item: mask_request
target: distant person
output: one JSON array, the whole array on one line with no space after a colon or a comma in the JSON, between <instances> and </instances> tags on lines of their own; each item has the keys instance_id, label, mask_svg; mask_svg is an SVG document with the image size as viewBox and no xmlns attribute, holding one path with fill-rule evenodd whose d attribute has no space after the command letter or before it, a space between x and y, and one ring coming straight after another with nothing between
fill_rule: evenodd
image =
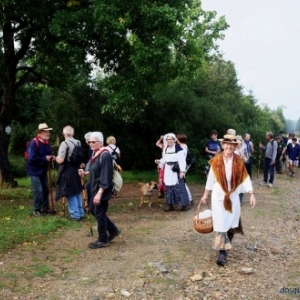
<instances>
[{"instance_id":1,"label":"distant person","mask_svg":"<svg viewBox=\"0 0 300 300\"><path fill-rule=\"evenodd\" d=\"M33 200L34 216L39 217L43 216L47 213L50 213L51 211L49 207L49 186L47 174L48 167L50 162L56 158L52 154L51 146L49 142L51 129L46 123L38 124L37 136L31 140L28 146L27 151L28 155L26 165L26 173L30 178L32 186L33 192Z\"/></svg>"},{"instance_id":2,"label":"distant person","mask_svg":"<svg viewBox=\"0 0 300 300\"><path fill-rule=\"evenodd\" d=\"M65 141L60 144L56 161L59 165L59 170L56 195L56 201L65 196L68 200L68 209L71 219L75 221L78 221L84 217L83 200L81 194L82 190L82 186L80 177L78 174L78 170L80 167L80 163L77 164L71 161L71 156L74 149L76 145L82 146L81 145L80 141L74 138L74 130L70 125L63 127L63 134Z\"/></svg>"},{"instance_id":3,"label":"distant person","mask_svg":"<svg viewBox=\"0 0 300 300\"><path fill-rule=\"evenodd\" d=\"M107 147L106 147L110 153L113 159L118 165L121 164L121 152L119 148L116 144L116 138L113 136L109 136L106 141L107 143Z\"/></svg>"},{"instance_id":4,"label":"distant person","mask_svg":"<svg viewBox=\"0 0 300 300\"><path fill-rule=\"evenodd\" d=\"M277 149L276 162L275 167L276 165L276 173L278 174L282 174L283 172L283 167L284 155L286 147L286 145L283 140L281 136L277 136L276 140L278 145Z\"/></svg>"},{"instance_id":5,"label":"distant person","mask_svg":"<svg viewBox=\"0 0 300 300\"><path fill-rule=\"evenodd\" d=\"M212 157L213 157L221 152L222 148L220 141L218 139L218 133L216 130L212 130L210 133L210 139L206 142L205 146L206 158L208 162ZM209 171L210 166L207 162L205 169L205 174L207 175Z\"/></svg>"},{"instance_id":6,"label":"distant person","mask_svg":"<svg viewBox=\"0 0 300 300\"><path fill-rule=\"evenodd\" d=\"M297 138L295 137L292 138L292 143L288 144L287 147L286 153L289 160L289 175L293 177L295 172L295 166L298 166L299 164L300 152L300 146L297 142Z\"/></svg>"},{"instance_id":7,"label":"distant person","mask_svg":"<svg viewBox=\"0 0 300 300\"><path fill-rule=\"evenodd\" d=\"M188 147L186 143L187 141L187 136L185 134L181 133L176 135L177 139L177 141L179 145L183 150L184 151L185 159L187 158L188 151ZM185 184L189 199L189 202L192 207L194 204L190 190L186 182L186 176L185 178Z\"/></svg>"},{"instance_id":8,"label":"distant person","mask_svg":"<svg viewBox=\"0 0 300 300\"><path fill-rule=\"evenodd\" d=\"M249 175L252 180L253 157L253 154L255 150L254 151L254 146L251 140L250 141L251 137L249 133L246 133L244 136L243 140L242 149L245 151L244 156L248 156L248 160L244 163L246 163L246 168Z\"/></svg>"},{"instance_id":9,"label":"distant person","mask_svg":"<svg viewBox=\"0 0 300 300\"><path fill-rule=\"evenodd\" d=\"M265 147L260 141L259 145L259 149L265 150L265 156L263 168L264 180L260 183L261 187L262 185L266 185L271 188L273 187L274 179L275 167L278 144L274 139L273 133L271 132L267 132L266 135L267 144ZM269 180L268 178L269 175Z\"/></svg>"},{"instance_id":10,"label":"distant person","mask_svg":"<svg viewBox=\"0 0 300 300\"><path fill-rule=\"evenodd\" d=\"M158 173L158 198L164 198L166 190L164 182L164 166L160 167L161 166L157 165ZM161 149L161 156L163 156L164 148L165 150L166 143L164 135L161 135L159 139L157 140L156 145L157 147Z\"/></svg>"},{"instance_id":11,"label":"distant person","mask_svg":"<svg viewBox=\"0 0 300 300\"><path fill-rule=\"evenodd\" d=\"M164 166L164 181L166 188L166 197L167 207L163 209L166 213L174 210L175 206L179 205L179 211L185 211L188 209L189 199L185 185L184 179L186 170L186 162L183 149L176 143L176 136L172 133L166 134L166 139L167 145L163 153L163 157L159 160L155 160L155 163L159 164L160 169ZM178 170L174 170L174 165L178 165Z\"/></svg>"}]
</instances>

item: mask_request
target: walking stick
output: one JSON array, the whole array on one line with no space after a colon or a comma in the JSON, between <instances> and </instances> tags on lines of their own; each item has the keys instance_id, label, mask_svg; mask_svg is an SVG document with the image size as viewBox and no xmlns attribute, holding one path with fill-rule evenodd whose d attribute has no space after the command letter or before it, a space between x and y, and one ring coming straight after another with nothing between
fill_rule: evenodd
<instances>
[{"instance_id":1,"label":"walking stick","mask_svg":"<svg viewBox=\"0 0 300 300\"><path fill-rule=\"evenodd\" d=\"M85 180L84 177L81 177L82 191L82 199L83 197L84 208L87 214L88 218L89 225L90 229L90 233L92 237L93 235L93 230L90 217L89 205L88 204L87 193L85 184Z\"/></svg>"},{"instance_id":2,"label":"walking stick","mask_svg":"<svg viewBox=\"0 0 300 300\"><path fill-rule=\"evenodd\" d=\"M48 174L49 186L50 192L51 208L51 214L55 214L54 205L53 192L52 187L52 183L51 168L51 162L48 162Z\"/></svg>"},{"instance_id":3,"label":"walking stick","mask_svg":"<svg viewBox=\"0 0 300 300\"><path fill-rule=\"evenodd\" d=\"M65 219L66 217L65 206L66 204L65 197L64 195L62 204L63 206L63 215Z\"/></svg>"},{"instance_id":4,"label":"walking stick","mask_svg":"<svg viewBox=\"0 0 300 300\"><path fill-rule=\"evenodd\" d=\"M257 172L257 179L259 177L259 173L261 161L262 150L260 148L258 161Z\"/></svg>"}]
</instances>

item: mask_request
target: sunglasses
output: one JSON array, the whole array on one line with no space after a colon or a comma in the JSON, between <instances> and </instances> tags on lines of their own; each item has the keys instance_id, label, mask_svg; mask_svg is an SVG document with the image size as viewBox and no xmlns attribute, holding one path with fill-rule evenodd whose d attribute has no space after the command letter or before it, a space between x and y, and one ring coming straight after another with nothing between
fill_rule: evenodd
<instances>
[{"instance_id":1,"label":"sunglasses","mask_svg":"<svg viewBox=\"0 0 300 300\"><path fill-rule=\"evenodd\" d=\"M88 141L88 144L94 144L100 142L98 141Z\"/></svg>"}]
</instances>

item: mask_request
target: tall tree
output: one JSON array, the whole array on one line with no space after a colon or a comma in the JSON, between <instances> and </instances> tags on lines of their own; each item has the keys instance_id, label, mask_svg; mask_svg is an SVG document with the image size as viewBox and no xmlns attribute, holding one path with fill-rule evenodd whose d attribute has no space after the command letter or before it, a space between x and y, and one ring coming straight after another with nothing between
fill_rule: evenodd
<instances>
[{"instance_id":1,"label":"tall tree","mask_svg":"<svg viewBox=\"0 0 300 300\"><path fill-rule=\"evenodd\" d=\"M135 0L127 2L102 0L58 0L54 1L24 0L1 0L0 20L1 24L0 48L1 83L0 94L0 182L13 183L13 177L10 167L7 153L8 145L8 137L4 131L6 126L11 124L14 117L13 113L16 102L16 94L21 86L30 83L40 83L63 88L73 75L83 68L89 70L93 63L100 66L107 75L103 89L109 101L103 110L119 115L126 121L132 121L146 106L151 96L152 87L158 82L166 81L179 75L185 69L184 62L190 61L189 66L197 65L204 59L202 53L207 53L226 26L224 19L214 23L215 14L202 12L199 0L171 0L167 1Z\"/></svg>"}]
</instances>

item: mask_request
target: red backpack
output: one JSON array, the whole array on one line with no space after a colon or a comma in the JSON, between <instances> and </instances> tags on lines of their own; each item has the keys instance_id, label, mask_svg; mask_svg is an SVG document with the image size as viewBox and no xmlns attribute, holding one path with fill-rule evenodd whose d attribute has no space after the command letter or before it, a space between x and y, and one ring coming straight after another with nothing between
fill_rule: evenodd
<instances>
[{"instance_id":1,"label":"red backpack","mask_svg":"<svg viewBox=\"0 0 300 300\"><path fill-rule=\"evenodd\" d=\"M28 158L28 147L30 143L30 141L26 142L26 149L24 153L24 159L27 160ZM33 138L33 140L34 140L37 147L38 147L39 143L37 137Z\"/></svg>"}]
</instances>

